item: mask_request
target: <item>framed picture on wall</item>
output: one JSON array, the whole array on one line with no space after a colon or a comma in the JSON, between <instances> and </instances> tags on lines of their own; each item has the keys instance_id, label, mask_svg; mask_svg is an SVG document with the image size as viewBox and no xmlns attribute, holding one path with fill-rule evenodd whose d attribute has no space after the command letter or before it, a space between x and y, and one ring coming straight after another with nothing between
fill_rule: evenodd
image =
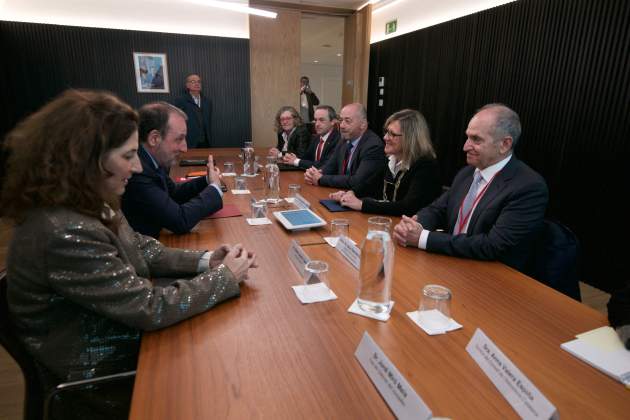
<instances>
[{"instance_id":1,"label":"framed picture on wall","mask_svg":"<svg viewBox=\"0 0 630 420\"><path fill-rule=\"evenodd\" d=\"M166 54L158 53L133 52L136 83L138 92L153 93L170 93L169 87L167 65L167 59Z\"/></svg>"}]
</instances>

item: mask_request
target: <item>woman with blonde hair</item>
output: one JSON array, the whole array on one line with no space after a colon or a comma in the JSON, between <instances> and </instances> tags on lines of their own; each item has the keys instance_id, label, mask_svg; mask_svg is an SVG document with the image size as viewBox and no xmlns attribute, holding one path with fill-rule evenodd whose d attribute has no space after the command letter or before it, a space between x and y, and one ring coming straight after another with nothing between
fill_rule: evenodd
<instances>
[{"instance_id":1,"label":"woman with blonde hair","mask_svg":"<svg viewBox=\"0 0 630 420\"><path fill-rule=\"evenodd\" d=\"M398 216L415 214L418 210L432 202L439 194L441 190L437 160L430 138L428 126L424 117L417 110L405 109L392 114L386 121L384 127L385 152L388 156L389 161L381 180L380 190L382 194L379 199L367 197L361 199L364 191L340 191L330 194L331 198L337 200L344 206L367 213L371 213Z\"/></svg>"}]
</instances>

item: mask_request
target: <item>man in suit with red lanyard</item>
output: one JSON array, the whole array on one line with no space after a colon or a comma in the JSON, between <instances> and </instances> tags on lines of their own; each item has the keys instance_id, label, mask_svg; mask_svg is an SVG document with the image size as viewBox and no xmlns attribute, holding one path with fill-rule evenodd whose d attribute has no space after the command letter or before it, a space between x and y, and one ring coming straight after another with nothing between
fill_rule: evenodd
<instances>
[{"instance_id":1,"label":"man in suit with red lanyard","mask_svg":"<svg viewBox=\"0 0 630 420\"><path fill-rule=\"evenodd\" d=\"M340 136L339 132L335 126L338 120L334 108L327 105L321 105L316 107L314 116L315 118L315 130L317 134L313 136L312 140L305 154L301 159L292 153L287 153L283 158L284 163L296 166L306 170L312 167L321 168L333 154Z\"/></svg>"},{"instance_id":2,"label":"man in suit with red lanyard","mask_svg":"<svg viewBox=\"0 0 630 420\"><path fill-rule=\"evenodd\" d=\"M416 246L427 251L480 260L498 260L522 272L527 266L531 245L541 229L548 200L547 185L541 176L512 154L521 132L520 120L516 112L502 104L490 104L481 108L470 121L466 133L467 139L463 147L468 165L457 174L450 189L428 206L422 209L412 218L404 216L400 223L394 227L394 237L399 244L405 246Z\"/></svg>"}]
</instances>

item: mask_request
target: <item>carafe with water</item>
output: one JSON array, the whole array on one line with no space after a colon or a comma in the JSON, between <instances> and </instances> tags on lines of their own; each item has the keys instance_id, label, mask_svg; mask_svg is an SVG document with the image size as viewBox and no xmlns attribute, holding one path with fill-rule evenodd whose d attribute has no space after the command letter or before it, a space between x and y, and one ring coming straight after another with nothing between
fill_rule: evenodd
<instances>
[{"instance_id":1,"label":"carafe with water","mask_svg":"<svg viewBox=\"0 0 630 420\"><path fill-rule=\"evenodd\" d=\"M378 314L388 312L390 308L391 290L394 262L394 244L390 235L391 219L383 217L370 217L368 221L368 232L361 246L361 256L359 276L358 305L364 311Z\"/></svg>"},{"instance_id":2,"label":"carafe with water","mask_svg":"<svg viewBox=\"0 0 630 420\"><path fill-rule=\"evenodd\" d=\"M279 168L276 162L276 156L268 156L264 171L265 194L267 203L275 204L280 201L280 173Z\"/></svg>"},{"instance_id":3,"label":"carafe with water","mask_svg":"<svg viewBox=\"0 0 630 420\"><path fill-rule=\"evenodd\" d=\"M253 176L256 174L255 161L255 151L253 147L253 142L246 141L242 149L243 163L243 174L247 176Z\"/></svg>"}]
</instances>

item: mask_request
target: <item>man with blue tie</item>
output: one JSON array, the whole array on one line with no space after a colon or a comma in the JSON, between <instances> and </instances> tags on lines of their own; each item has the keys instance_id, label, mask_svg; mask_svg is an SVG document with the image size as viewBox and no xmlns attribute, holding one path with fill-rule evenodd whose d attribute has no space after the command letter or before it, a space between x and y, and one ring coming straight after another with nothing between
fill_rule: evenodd
<instances>
[{"instance_id":1,"label":"man with blue tie","mask_svg":"<svg viewBox=\"0 0 630 420\"><path fill-rule=\"evenodd\" d=\"M518 114L503 104L490 104L481 108L470 121L466 133L467 139L462 150L466 153L468 166L458 172L450 189L428 206L422 209L412 218L404 216L400 223L394 227L394 237L399 244L405 246L416 246L427 251L480 260L498 260L520 271L526 270L533 242L542 227L548 200L548 190L544 179L512 154L521 132L521 126Z\"/></svg>"},{"instance_id":2,"label":"man with blue tie","mask_svg":"<svg viewBox=\"0 0 630 420\"><path fill-rule=\"evenodd\" d=\"M338 143L334 153L322 168L310 167L305 173L305 182L312 185L317 185L348 190L361 188L370 192L369 184L378 184L374 182L387 162L384 152L384 144L380 137L368 129L367 114L364 105L357 103L353 103L342 108L340 115L340 130L342 139Z\"/></svg>"},{"instance_id":3,"label":"man with blue tie","mask_svg":"<svg viewBox=\"0 0 630 420\"><path fill-rule=\"evenodd\" d=\"M122 201L122 210L133 229L143 234L158 238L161 229L165 228L177 234L187 233L204 217L221 209L223 204L219 170L214 167L212 156L208 157L208 176L199 177L177 185L169 178L169 169L178 161L181 154L187 151L186 134L186 114L176 107L165 102L158 102L145 105L139 111L139 135L140 145L138 153L143 169L141 173L134 174L129 180Z\"/></svg>"}]
</instances>

